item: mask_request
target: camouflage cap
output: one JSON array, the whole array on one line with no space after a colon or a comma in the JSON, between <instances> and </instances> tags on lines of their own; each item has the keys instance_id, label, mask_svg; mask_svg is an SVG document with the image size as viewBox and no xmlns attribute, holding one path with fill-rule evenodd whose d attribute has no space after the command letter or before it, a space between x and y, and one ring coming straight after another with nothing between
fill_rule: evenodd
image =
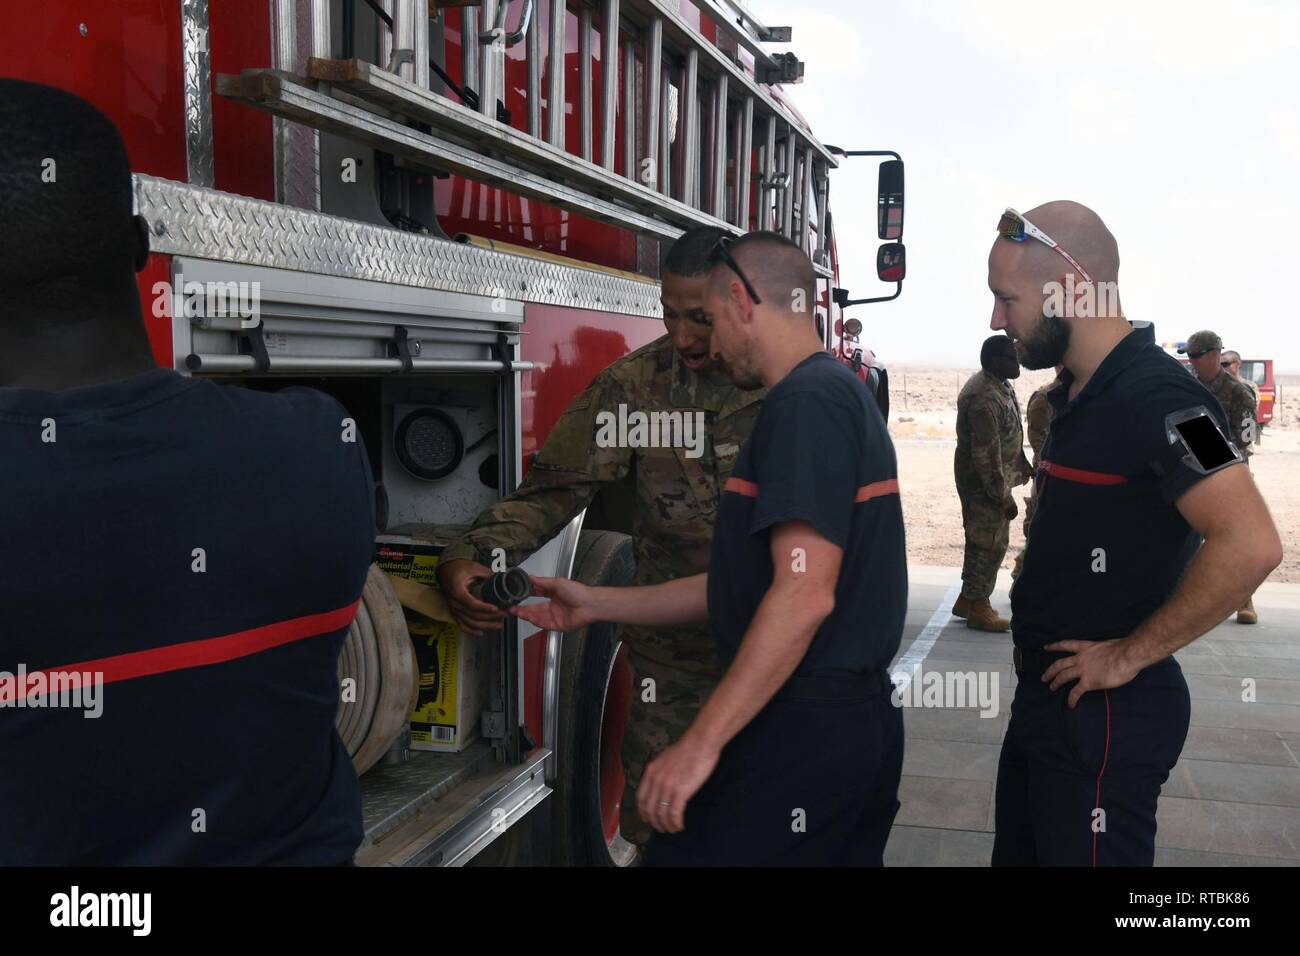
<instances>
[{"instance_id":1,"label":"camouflage cap","mask_svg":"<svg viewBox=\"0 0 1300 956\"><path fill-rule=\"evenodd\" d=\"M1178 349L1179 354L1207 352L1216 349L1223 349L1222 339L1215 332L1208 330L1203 330L1194 333L1189 337L1184 347Z\"/></svg>"}]
</instances>

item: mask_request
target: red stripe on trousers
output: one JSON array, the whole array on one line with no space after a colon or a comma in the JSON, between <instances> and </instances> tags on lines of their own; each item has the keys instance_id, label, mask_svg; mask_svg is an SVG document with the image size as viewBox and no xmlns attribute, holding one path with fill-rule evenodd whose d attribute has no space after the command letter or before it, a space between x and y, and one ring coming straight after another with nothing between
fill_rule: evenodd
<instances>
[{"instance_id":1,"label":"red stripe on trousers","mask_svg":"<svg viewBox=\"0 0 1300 956\"><path fill-rule=\"evenodd\" d=\"M1108 761L1111 732L1110 711L1108 690L1103 690L1106 709L1106 742L1101 765L1096 781L1095 806L1100 810L1101 784L1105 768ZM1099 831L1094 828L1094 835L1092 859L1092 866L1096 868L1099 836Z\"/></svg>"}]
</instances>

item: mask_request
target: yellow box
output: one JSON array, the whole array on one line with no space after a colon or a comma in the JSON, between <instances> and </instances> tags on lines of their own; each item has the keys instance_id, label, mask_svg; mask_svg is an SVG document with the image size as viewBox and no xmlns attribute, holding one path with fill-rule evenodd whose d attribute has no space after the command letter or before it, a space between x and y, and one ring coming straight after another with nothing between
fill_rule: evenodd
<instances>
[{"instance_id":1,"label":"yellow box","mask_svg":"<svg viewBox=\"0 0 1300 956\"><path fill-rule=\"evenodd\" d=\"M457 625L449 620L437 620L407 606L403 606L419 669L419 697L410 718L411 749L439 752L460 752L479 735L479 726L486 689L485 655L480 653L481 642L461 633ZM454 535L454 529L431 526L405 526L376 538L376 563L385 573L437 589L435 570L441 553Z\"/></svg>"}]
</instances>

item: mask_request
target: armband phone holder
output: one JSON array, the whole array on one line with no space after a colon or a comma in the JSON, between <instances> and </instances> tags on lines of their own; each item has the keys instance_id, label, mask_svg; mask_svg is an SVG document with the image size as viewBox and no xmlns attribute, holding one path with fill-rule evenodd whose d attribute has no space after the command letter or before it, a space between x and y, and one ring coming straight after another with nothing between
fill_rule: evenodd
<instances>
[{"instance_id":1,"label":"armband phone holder","mask_svg":"<svg viewBox=\"0 0 1300 956\"><path fill-rule=\"evenodd\" d=\"M1180 463L1199 475L1208 475L1245 460L1243 455L1224 435L1215 419L1204 405L1170 413L1165 420L1166 439L1169 447L1161 460L1153 463L1158 474L1165 475Z\"/></svg>"}]
</instances>

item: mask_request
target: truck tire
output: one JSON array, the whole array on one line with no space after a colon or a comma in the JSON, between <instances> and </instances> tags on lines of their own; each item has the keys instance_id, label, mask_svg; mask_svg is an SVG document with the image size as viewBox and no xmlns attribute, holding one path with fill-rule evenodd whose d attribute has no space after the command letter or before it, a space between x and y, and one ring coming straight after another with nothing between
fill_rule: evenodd
<instances>
[{"instance_id":1,"label":"truck tire","mask_svg":"<svg viewBox=\"0 0 1300 956\"><path fill-rule=\"evenodd\" d=\"M577 632L563 634L559 665L553 859L555 865L586 866L619 866L634 863L636 849L618 834L619 805L624 784L620 751L632 682L618 624L597 623ZM582 531L576 551L572 579L594 586L628 586L634 582L635 560L631 537L612 531Z\"/></svg>"},{"instance_id":2,"label":"truck tire","mask_svg":"<svg viewBox=\"0 0 1300 956\"><path fill-rule=\"evenodd\" d=\"M874 392L877 403L883 418L888 422L890 403L888 372L885 367L881 366L876 368L878 381Z\"/></svg>"}]
</instances>

